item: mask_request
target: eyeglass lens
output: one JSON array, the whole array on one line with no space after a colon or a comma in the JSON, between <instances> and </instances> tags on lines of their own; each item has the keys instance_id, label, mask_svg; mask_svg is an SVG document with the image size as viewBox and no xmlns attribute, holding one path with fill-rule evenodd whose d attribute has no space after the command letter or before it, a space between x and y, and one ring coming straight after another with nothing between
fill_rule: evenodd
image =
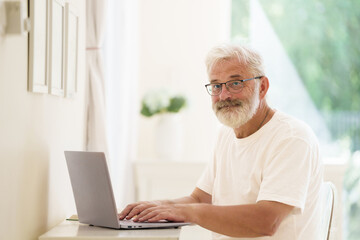
<instances>
[{"instance_id":1,"label":"eyeglass lens","mask_svg":"<svg viewBox=\"0 0 360 240\"><path fill-rule=\"evenodd\" d=\"M223 84L224 85L226 85L227 90L234 93L240 92L243 86L243 83L239 81L229 81L229 82L218 84L211 84L207 85L207 89L210 95L219 95L222 91Z\"/></svg>"}]
</instances>

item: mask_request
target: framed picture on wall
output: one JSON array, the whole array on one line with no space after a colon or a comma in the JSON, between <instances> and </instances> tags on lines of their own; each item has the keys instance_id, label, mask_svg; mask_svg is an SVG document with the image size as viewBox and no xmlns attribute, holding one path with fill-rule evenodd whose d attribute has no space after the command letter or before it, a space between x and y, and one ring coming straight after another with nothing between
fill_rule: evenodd
<instances>
[{"instance_id":1,"label":"framed picture on wall","mask_svg":"<svg viewBox=\"0 0 360 240\"><path fill-rule=\"evenodd\" d=\"M49 93L58 96L64 96L64 78L65 80L64 71L64 63L65 59L64 56L65 50L64 46L65 40L65 0L49 0L48 13L48 67L48 71Z\"/></svg>"},{"instance_id":2,"label":"framed picture on wall","mask_svg":"<svg viewBox=\"0 0 360 240\"><path fill-rule=\"evenodd\" d=\"M28 69L28 91L32 92L41 93L48 93L47 64L47 41L48 43L47 34L47 0L29 0L29 15L32 26L29 33L29 46Z\"/></svg>"},{"instance_id":3,"label":"framed picture on wall","mask_svg":"<svg viewBox=\"0 0 360 240\"><path fill-rule=\"evenodd\" d=\"M65 97L73 97L77 90L77 80L78 70L77 72L78 64L78 37L79 21L78 12L70 3L66 3L65 6L65 63L64 61L65 67L64 75L65 77Z\"/></svg>"}]
</instances>

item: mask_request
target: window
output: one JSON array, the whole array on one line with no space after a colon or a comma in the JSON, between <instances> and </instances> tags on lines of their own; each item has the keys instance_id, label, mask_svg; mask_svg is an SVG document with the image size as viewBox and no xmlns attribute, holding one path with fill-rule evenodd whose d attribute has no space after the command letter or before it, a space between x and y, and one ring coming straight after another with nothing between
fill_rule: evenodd
<instances>
[{"instance_id":1,"label":"window","mask_svg":"<svg viewBox=\"0 0 360 240\"><path fill-rule=\"evenodd\" d=\"M275 0L271 1L261 0L232 0L232 39L236 41L244 41L249 42L262 52L267 67L266 72L271 75L273 96L269 96L270 100L277 106L309 123L319 138L320 142L323 147L322 152L325 158L341 157L347 161L349 166L344 179L346 217L345 228L346 239L353 240L360 238L360 230L358 226L360 219L360 70L360 29L360 1L356 0L341 1L331 0L327 1L311 0ZM285 100L290 99L287 104Z\"/></svg>"}]
</instances>

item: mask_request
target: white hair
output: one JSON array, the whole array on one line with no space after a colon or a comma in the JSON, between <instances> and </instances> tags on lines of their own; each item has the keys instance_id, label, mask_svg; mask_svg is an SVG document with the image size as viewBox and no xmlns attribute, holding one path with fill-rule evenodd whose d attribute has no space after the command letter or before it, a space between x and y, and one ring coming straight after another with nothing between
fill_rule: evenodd
<instances>
[{"instance_id":1,"label":"white hair","mask_svg":"<svg viewBox=\"0 0 360 240\"><path fill-rule=\"evenodd\" d=\"M264 72L263 61L260 55L253 49L249 47L244 45L226 44L223 44L216 46L210 50L207 56L205 61L207 69L209 75L214 65L219 62L229 60L234 58L238 58L239 64L245 64L249 72L255 76L264 76L265 74Z\"/></svg>"}]
</instances>

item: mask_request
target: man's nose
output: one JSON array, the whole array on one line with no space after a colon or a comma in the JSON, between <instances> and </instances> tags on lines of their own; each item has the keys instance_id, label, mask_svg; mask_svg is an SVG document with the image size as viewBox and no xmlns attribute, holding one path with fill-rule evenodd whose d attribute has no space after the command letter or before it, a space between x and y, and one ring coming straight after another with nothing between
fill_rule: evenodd
<instances>
[{"instance_id":1,"label":"man's nose","mask_svg":"<svg viewBox=\"0 0 360 240\"><path fill-rule=\"evenodd\" d=\"M225 84L222 86L222 90L219 96L220 100L225 100L230 99L232 95L228 90Z\"/></svg>"}]
</instances>

